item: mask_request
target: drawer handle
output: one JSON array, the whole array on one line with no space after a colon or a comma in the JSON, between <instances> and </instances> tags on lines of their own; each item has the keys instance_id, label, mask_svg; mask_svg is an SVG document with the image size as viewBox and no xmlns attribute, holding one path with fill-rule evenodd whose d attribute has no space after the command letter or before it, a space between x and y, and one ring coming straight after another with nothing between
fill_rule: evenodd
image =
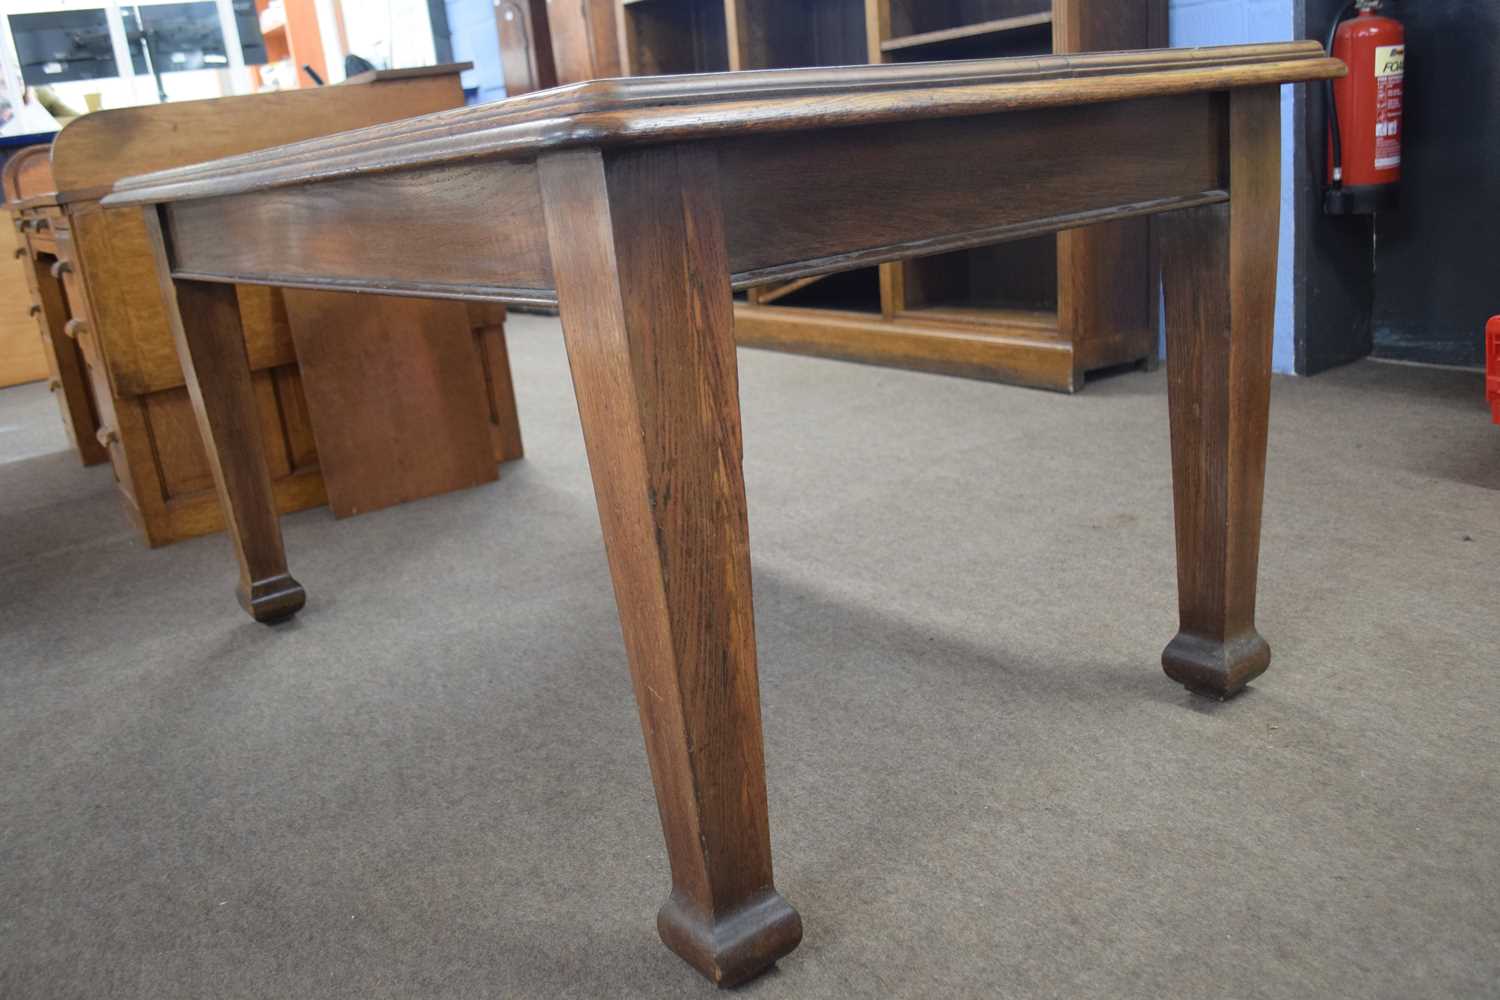
<instances>
[{"instance_id":1,"label":"drawer handle","mask_svg":"<svg viewBox=\"0 0 1500 1000\"><path fill-rule=\"evenodd\" d=\"M61 389L61 382L57 379L51 379L48 383L48 391L54 393Z\"/></svg>"},{"instance_id":2,"label":"drawer handle","mask_svg":"<svg viewBox=\"0 0 1500 1000\"><path fill-rule=\"evenodd\" d=\"M79 334L87 330L87 323L83 320L76 318L67 320L64 326L64 333L71 338L76 340Z\"/></svg>"},{"instance_id":3,"label":"drawer handle","mask_svg":"<svg viewBox=\"0 0 1500 1000\"><path fill-rule=\"evenodd\" d=\"M104 427L100 427L96 434L96 438L101 446L107 448L113 443L117 442L119 439L117 432L112 428Z\"/></svg>"},{"instance_id":4,"label":"drawer handle","mask_svg":"<svg viewBox=\"0 0 1500 1000\"><path fill-rule=\"evenodd\" d=\"M66 274L73 273L73 268L71 262L66 260L58 260L51 266L51 273L54 278L61 278Z\"/></svg>"},{"instance_id":5,"label":"drawer handle","mask_svg":"<svg viewBox=\"0 0 1500 1000\"><path fill-rule=\"evenodd\" d=\"M42 307L37 304L33 304L29 307L28 314L29 316L34 317L39 316L42 311Z\"/></svg>"}]
</instances>

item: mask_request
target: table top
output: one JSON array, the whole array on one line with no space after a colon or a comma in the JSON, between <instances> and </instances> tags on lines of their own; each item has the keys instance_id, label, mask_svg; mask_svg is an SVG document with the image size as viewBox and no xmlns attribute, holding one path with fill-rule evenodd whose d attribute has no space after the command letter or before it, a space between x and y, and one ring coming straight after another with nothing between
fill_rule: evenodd
<instances>
[{"instance_id":1,"label":"table top","mask_svg":"<svg viewBox=\"0 0 1500 1000\"><path fill-rule=\"evenodd\" d=\"M1344 64L1326 56L1318 42L1305 42L817 69L773 70L589 81L506 100L426 115L204 163L121 179L105 204L111 206L216 197L355 175L481 159L525 159L559 148L652 143L985 114L1026 109L1327 79L1344 75Z\"/></svg>"}]
</instances>

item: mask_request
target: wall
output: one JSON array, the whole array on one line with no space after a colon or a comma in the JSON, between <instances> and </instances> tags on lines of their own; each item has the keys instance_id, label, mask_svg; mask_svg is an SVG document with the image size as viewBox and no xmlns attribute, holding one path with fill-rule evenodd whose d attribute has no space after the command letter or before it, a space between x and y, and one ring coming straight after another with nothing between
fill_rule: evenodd
<instances>
[{"instance_id":1,"label":"wall","mask_svg":"<svg viewBox=\"0 0 1500 1000\"><path fill-rule=\"evenodd\" d=\"M1494 226L1500 212L1500 73L1500 3L1495 0L1406 0L1387 3L1384 11L1404 23L1407 37L1402 178L1399 208L1376 216L1373 319L1375 356L1471 367L1482 364L1482 332L1487 316L1500 314L1500 243Z\"/></svg>"},{"instance_id":2,"label":"wall","mask_svg":"<svg viewBox=\"0 0 1500 1000\"><path fill-rule=\"evenodd\" d=\"M1294 0L1170 0L1170 43L1174 47L1284 41L1299 37L1294 32ZM1277 372L1292 373L1296 366L1296 322L1294 269L1295 255L1295 187L1293 180L1296 147L1293 87L1282 87L1282 202L1273 365Z\"/></svg>"},{"instance_id":3,"label":"wall","mask_svg":"<svg viewBox=\"0 0 1500 1000\"><path fill-rule=\"evenodd\" d=\"M1371 215L1330 216L1322 212L1323 178L1326 171L1326 120L1324 86L1298 88L1298 134L1302 137L1294 173L1297 203L1296 258L1297 372L1308 376L1367 356L1372 350L1373 262L1374 237ZM1302 37L1325 40L1333 19L1344 6L1346 0L1298 0Z\"/></svg>"},{"instance_id":4,"label":"wall","mask_svg":"<svg viewBox=\"0 0 1500 1000\"><path fill-rule=\"evenodd\" d=\"M500 61L499 45L492 0L446 0L449 27L451 34L453 59L458 62L473 61L475 68L462 74L464 89L478 91L474 101L481 103L500 99L506 95Z\"/></svg>"},{"instance_id":5,"label":"wall","mask_svg":"<svg viewBox=\"0 0 1500 1000\"><path fill-rule=\"evenodd\" d=\"M400 68L426 66L438 62L431 18L426 0L389 0L378 4L344 4L344 26L348 52L360 55L379 67Z\"/></svg>"}]
</instances>

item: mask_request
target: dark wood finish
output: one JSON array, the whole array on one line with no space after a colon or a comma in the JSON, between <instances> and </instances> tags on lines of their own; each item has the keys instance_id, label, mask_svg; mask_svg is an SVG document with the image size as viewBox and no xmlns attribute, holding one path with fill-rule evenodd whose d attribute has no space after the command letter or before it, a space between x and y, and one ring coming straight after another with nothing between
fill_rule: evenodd
<instances>
[{"instance_id":1,"label":"dark wood finish","mask_svg":"<svg viewBox=\"0 0 1500 1000\"><path fill-rule=\"evenodd\" d=\"M896 38L951 29L977 23L1019 17L1050 11L1052 5L1046 0L881 0L889 12L891 34Z\"/></svg>"},{"instance_id":2,"label":"dark wood finish","mask_svg":"<svg viewBox=\"0 0 1500 1000\"><path fill-rule=\"evenodd\" d=\"M1275 252L1279 224L1280 140L1278 88L1236 90L1229 98L1231 204L1205 207L1161 218L1162 233L1181 629L1162 655L1166 674L1197 691L1224 698L1237 692L1269 666L1270 648L1254 627L1254 613L1265 462L1275 298Z\"/></svg>"},{"instance_id":3,"label":"dark wood finish","mask_svg":"<svg viewBox=\"0 0 1500 1000\"><path fill-rule=\"evenodd\" d=\"M615 0L552 0L545 6L558 84L574 83L592 79L622 76L619 47Z\"/></svg>"},{"instance_id":4,"label":"dark wood finish","mask_svg":"<svg viewBox=\"0 0 1500 1000\"><path fill-rule=\"evenodd\" d=\"M1139 362L1155 364L1159 340L1159 300L1157 291L1160 262L1153 257L1150 221L1141 219L1059 233L1056 243L1058 332L1075 346L1075 384L1081 388L1087 371ZM1157 35L1158 23L1167 20L1166 1L1113 3L1085 2L1054 2L1053 47L1056 52L1075 53L1168 44L1165 34Z\"/></svg>"},{"instance_id":5,"label":"dark wood finish","mask_svg":"<svg viewBox=\"0 0 1500 1000\"><path fill-rule=\"evenodd\" d=\"M1040 304L1024 301L1030 285L1014 283L1015 267L980 267L995 260L988 247L882 266L869 279L863 302L817 290L793 298L752 289L737 309L743 343L787 348L787 342L764 336L767 330L799 329L797 350L887 364L893 363L1073 391L1082 387L1087 372L1132 362L1153 363L1157 341L1157 283L1148 224L1142 219L1045 235L1053 285ZM821 66L1081 52L1165 45L1166 0L721 0L620 0L623 68L633 74ZM1022 358L1006 359L1012 350L1030 354L1033 339L1070 350L1068 373L1038 372ZM894 324L926 326L928 333L917 346ZM968 348L975 336L993 335L991 349L976 353ZM940 285L948 300L934 303L922 297ZM955 370L950 362L953 355L970 356L971 364ZM881 343L886 336L907 341L906 347ZM851 338L852 325L866 328ZM876 217L890 209L870 209Z\"/></svg>"},{"instance_id":6,"label":"dark wood finish","mask_svg":"<svg viewBox=\"0 0 1500 1000\"><path fill-rule=\"evenodd\" d=\"M736 70L858 65L866 61L865 42L860 26L864 16L864 0L729 0L726 7L727 45L730 68Z\"/></svg>"},{"instance_id":7,"label":"dark wood finish","mask_svg":"<svg viewBox=\"0 0 1500 1000\"><path fill-rule=\"evenodd\" d=\"M713 153L703 149L667 147L623 155L608 162L591 149L557 154L540 163L548 232L560 280L559 303L606 543L672 870L673 890L657 921L665 942L718 986L733 986L795 948L801 937L800 917L773 888L769 845L729 269Z\"/></svg>"},{"instance_id":8,"label":"dark wood finish","mask_svg":"<svg viewBox=\"0 0 1500 1000\"><path fill-rule=\"evenodd\" d=\"M458 294L480 286L511 302L552 302L552 277L534 163L506 163L457 171L429 170L396 176L352 177L335 182L336 196L318 204L294 203L283 189L249 191L228 202L187 202L170 218L178 268L207 278L237 275L270 275L274 284L292 288L309 279L339 278L351 288L383 291L380 275L404 275L406 289L436 296ZM430 230L442 233L442 253L416 253L401 235ZM290 211L308 227L286 227ZM370 261L370 252L387 254L388 260ZM343 259L349 267L329 273ZM491 206L490 212L475 212L479 204Z\"/></svg>"},{"instance_id":9,"label":"dark wood finish","mask_svg":"<svg viewBox=\"0 0 1500 1000\"><path fill-rule=\"evenodd\" d=\"M879 43L882 52L890 52L939 44L945 42L971 39L1034 27L1049 25L1054 21L1051 9L1042 11L976 22L959 26L890 38Z\"/></svg>"},{"instance_id":10,"label":"dark wood finish","mask_svg":"<svg viewBox=\"0 0 1500 1000\"><path fill-rule=\"evenodd\" d=\"M649 75L720 72L732 69L726 3L698 0L647 0L622 4L618 14L622 68L631 75Z\"/></svg>"},{"instance_id":11,"label":"dark wood finish","mask_svg":"<svg viewBox=\"0 0 1500 1000\"><path fill-rule=\"evenodd\" d=\"M1149 108L1127 101L1080 108L1026 110L998 116L884 125L809 134L793 146L773 136L754 136L723 145L724 186L733 273L763 280L969 246L1025 235L1037 220L1073 216L1076 224L1162 210L1169 201L1222 200L1218 143L1221 135L1209 94L1189 94L1153 101ZM848 157L869 158L868 184L848 184ZM996 190L1026 190L1026 199L994 199ZM1072 154L1054 160L1052 151L1071 146Z\"/></svg>"},{"instance_id":12,"label":"dark wood finish","mask_svg":"<svg viewBox=\"0 0 1500 1000\"><path fill-rule=\"evenodd\" d=\"M505 332L506 308L494 302L469 302L468 306L470 321L475 334L480 370L483 375L488 412L496 460L502 463L524 458L524 449L509 362Z\"/></svg>"},{"instance_id":13,"label":"dark wood finish","mask_svg":"<svg viewBox=\"0 0 1500 1000\"><path fill-rule=\"evenodd\" d=\"M875 263L1165 213L1180 220L1167 239L1174 344L1171 403L1183 629L1164 657L1170 675L1207 694L1230 695L1264 665L1252 623L1276 245L1277 83L1329 78L1343 71L1312 42L1190 52L1127 53L967 65L909 66L598 83L121 182L108 205L144 205L166 218L173 278L179 283L276 281L265 245L298 239L311 227L352 226L385 197L462 225L455 207L478 191L535 189L542 215L472 213L503 238L470 227L454 238L475 254L448 256L444 274L416 255L393 252L404 231L376 220L360 237L308 250L299 281L309 287L501 301L558 301L615 590L672 869L673 890L657 921L663 940L711 980L727 986L758 973L798 944L801 918L774 889L766 812L731 297L732 283L800 279ZM204 411L218 448L232 448L230 424L249 425L243 404L235 415ZM211 232L232 233L212 275L200 272ZM548 287L515 287L521 276L543 277L530 247L546 247ZM225 348L183 338L181 350L218 359ZM1025 355L1045 368L1049 341L1040 336ZM996 186L1020 186L1028 197L1001 202ZM259 468L254 446L231 462ZM905 204L899 219L882 211L893 196ZM914 344L927 326L899 324ZM1072 347L1052 341L1070 364Z\"/></svg>"},{"instance_id":14,"label":"dark wood finish","mask_svg":"<svg viewBox=\"0 0 1500 1000\"><path fill-rule=\"evenodd\" d=\"M483 365L465 306L456 302L437 303L416 299L377 299L345 293L288 290L285 294L308 409L330 506L337 517L345 517L498 479ZM385 388L376 397L370 393L371 383Z\"/></svg>"},{"instance_id":15,"label":"dark wood finish","mask_svg":"<svg viewBox=\"0 0 1500 1000\"><path fill-rule=\"evenodd\" d=\"M1024 112L1021 130L983 119L881 125L809 136L794 146L763 135L725 143L724 184L734 283L740 286L1030 235L1038 218L1066 215L1072 227L1222 198L1216 113L1207 94L1185 94L1154 104L1148 118L1127 102L1064 112L1045 109ZM262 280L285 286L335 279L345 287L426 295L485 296L523 303L554 302L551 271L541 234L535 165L508 162L479 167L417 170L394 178L383 175L342 177L328 183L329 198L296 207L310 229L289 230L283 225L297 196L278 186L217 199L185 202L170 216L177 264L182 273L206 279ZM400 238L425 216L443 228L448 254L410 257ZM850 155L868 156L877 175L869 188L850 189L841 170ZM1036 174L1034 157L1060 145L1074 151L1047 174ZM1028 201L996 200L987 192L1022 186L1029 191ZM948 179L947 196L916 199L937 177ZM474 214L475 202L496 205L496 217ZM1089 203L1071 193L1089 191ZM1051 211L1064 200L1069 211Z\"/></svg>"},{"instance_id":16,"label":"dark wood finish","mask_svg":"<svg viewBox=\"0 0 1500 1000\"><path fill-rule=\"evenodd\" d=\"M187 388L208 455L221 510L241 568L237 594L241 605L258 621L270 623L289 618L305 604L305 592L288 571L277 516L276 502L266 459L259 411L241 329L239 305L233 285L173 280L167 260L155 208L143 210L158 256L156 271L172 331L183 365Z\"/></svg>"},{"instance_id":17,"label":"dark wood finish","mask_svg":"<svg viewBox=\"0 0 1500 1000\"><path fill-rule=\"evenodd\" d=\"M530 161L543 151L574 147L613 147L744 136L747 132L804 132L828 127L969 117L1047 107L1093 104L1321 78L1342 64L1322 56L1317 42L1154 50L894 66L869 66L596 81L499 102L472 106L119 180L106 206L185 201L480 160Z\"/></svg>"},{"instance_id":18,"label":"dark wood finish","mask_svg":"<svg viewBox=\"0 0 1500 1000\"><path fill-rule=\"evenodd\" d=\"M558 84L548 20L547 0L499 0L494 6L504 82L508 96L513 96L554 87Z\"/></svg>"}]
</instances>

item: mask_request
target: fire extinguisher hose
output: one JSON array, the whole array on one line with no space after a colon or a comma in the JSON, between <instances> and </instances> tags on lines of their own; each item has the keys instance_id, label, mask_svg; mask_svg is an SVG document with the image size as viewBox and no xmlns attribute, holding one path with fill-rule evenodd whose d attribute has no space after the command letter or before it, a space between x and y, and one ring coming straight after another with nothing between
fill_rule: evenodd
<instances>
[{"instance_id":1,"label":"fire extinguisher hose","mask_svg":"<svg viewBox=\"0 0 1500 1000\"><path fill-rule=\"evenodd\" d=\"M1330 148L1332 187L1336 189L1342 188L1342 151L1340 127L1332 80L1324 82L1325 111L1330 131ZM1330 26L1324 47L1328 55L1332 56L1336 34L1340 24L1356 7L1354 0L1350 0L1337 13Z\"/></svg>"}]
</instances>

